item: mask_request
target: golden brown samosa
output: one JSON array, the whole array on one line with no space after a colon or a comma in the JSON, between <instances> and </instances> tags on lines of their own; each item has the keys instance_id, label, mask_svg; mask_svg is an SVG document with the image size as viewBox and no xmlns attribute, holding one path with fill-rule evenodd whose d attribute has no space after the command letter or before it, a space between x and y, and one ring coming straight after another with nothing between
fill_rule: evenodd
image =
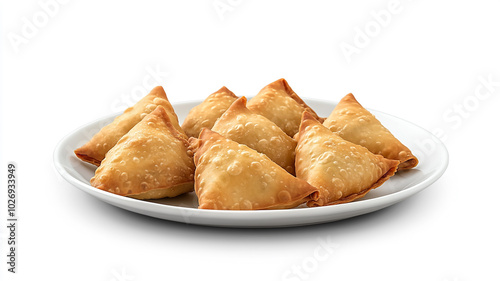
<instances>
[{"instance_id":1,"label":"golden brown samosa","mask_svg":"<svg viewBox=\"0 0 500 281\"><path fill-rule=\"evenodd\" d=\"M210 95L200 104L192 108L183 122L182 127L187 136L192 137L197 137L203 128L207 128L211 129L216 121L229 107L237 98L235 94L225 87L222 88Z\"/></svg>"},{"instance_id":2,"label":"golden brown samosa","mask_svg":"<svg viewBox=\"0 0 500 281\"><path fill-rule=\"evenodd\" d=\"M204 128L200 134L199 139L189 138L195 152L194 159L196 167L195 178L195 191L198 197L199 209L240 210L281 209L295 207L307 201L317 199L317 190L306 182L291 175L264 155L246 146L225 138L209 129Z\"/></svg>"},{"instance_id":3,"label":"golden brown samosa","mask_svg":"<svg viewBox=\"0 0 500 281\"><path fill-rule=\"evenodd\" d=\"M375 155L363 147L342 139L339 135L330 131L307 112L304 112L297 140L296 157L296 171L297 177L302 179L319 189L319 199L308 201L308 206L322 206L349 202L362 197L371 190L381 185L396 172L399 161L386 159L379 155Z\"/></svg>"},{"instance_id":4,"label":"golden brown samosa","mask_svg":"<svg viewBox=\"0 0 500 281\"><path fill-rule=\"evenodd\" d=\"M323 124L332 131L337 133L343 138L356 144L364 146L373 153L381 155L389 159L399 160L401 162L398 169L400 170L413 168L418 165L418 160L407 147L400 142L388 129L383 126L379 120L359 103L352 94L348 94L340 101Z\"/></svg>"},{"instance_id":5,"label":"golden brown samosa","mask_svg":"<svg viewBox=\"0 0 500 281\"><path fill-rule=\"evenodd\" d=\"M173 197L193 190L194 176L194 165L192 152L188 150L189 146L188 140L173 125L166 111L162 106L158 106L155 110L143 119L124 136L118 142L108 153L95 172L95 176L91 180L91 185L99 189L125 196L141 199L156 199L166 197Z\"/></svg>"},{"instance_id":6,"label":"golden brown samosa","mask_svg":"<svg viewBox=\"0 0 500 281\"><path fill-rule=\"evenodd\" d=\"M82 146L74 151L77 157L86 162L99 166L106 154L118 141L122 137L140 121L159 106L163 106L173 126L182 134L184 134L178 122L178 118L164 91L163 87L157 86L152 91L133 106L125 110L124 113L115 118L112 123L108 124L92 137L92 139Z\"/></svg>"}]
</instances>

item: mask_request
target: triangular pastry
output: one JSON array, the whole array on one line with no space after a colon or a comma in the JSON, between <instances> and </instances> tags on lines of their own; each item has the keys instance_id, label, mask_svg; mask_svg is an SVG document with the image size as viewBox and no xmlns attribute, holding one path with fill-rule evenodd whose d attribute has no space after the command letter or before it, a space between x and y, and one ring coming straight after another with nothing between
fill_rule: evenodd
<instances>
[{"instance_id":1,"label":"triangular pastry","mask_svg":"<svg viewBox=\"0 0 500 281\"><path fill-rule=\"evenodd\" d=\"M293 208L307 201L317 199L317 190L306 182L291 175L264 155L246 146L225 138L217 133L205 128L200 134L200 139L189 138L195 152L194 159L196 167L195 178L195 189L199 202L199 208L206 209L251 210L264 209L276 209Z\"/></svg>"},{"instance_id":2,"label":"triangular pastry","mask_svg":"<svg viewBox=\"0 0 500 281\"><path fill-rule=\"evenodd\" d=\"M246 106L246 97L241 97L233 103L221 117L217 121L213 126L212 130L231 140L244 144L253 149L268 156L273 161L293 175L294 173L294 166L296 141L283 132L276 124L263 116L252 112Z\"/></svg>"},{"instance_id":3,"label":"triangular pastry","mask_svg":"<svg viewBox=\"0 0 500 281\"><path fill-rule=\"evenodd\" d=\"M187 136L197 138L203 127L211 129L216 121L229 107L237 98L235 94L225 87L222 88L210 95L200 104L192 108L189 112L182 125L182 127Z\"/></svg>"},{"instance_id":4,"label":"triangular pastry","mask_svg":"<svg viewBox=\"0 0 500 281\"><path fill-rule=\"evenodd\" d=\"M317 187L319 191L319 198L308 202L308 206L322 206L349 202L364 196L369 191L381 185L396 172L399 161L386 159L382 156L373 154L365 148L347 141L329 130L321 124L309 113L305 111L297 138L296 159L296 171L297 177L303 179L313 186Z\"/></svg>"},{"instance_id":5,"label":"triangular pastry","mask_svg":"<svg viewBox=\"0 0 500 281\"><path fill-rule=\"evenodd\" d=\"M194 172L194 164L188 141L173 125L163 107L159 106L135 126L124 136L118 142L107 154L105 158L95 172L95 176L90 181L91 185L99 189L114 193L139 199L154 199L166 197L173 197L193 190Z\"/></svg>"},{"instance_id":6,"label":"triangular pastry","mask_svg":"<svg viewBox=\"0 0 500 281\"><path fill-rule=\"evenodd\" d=\"M297 133L299 128L302 114L304 111L308 111L316 118L321 121L325 120L317 116L317 114L294 92L285 79L282 78L266 86L254 97L247 104L248 109L267 118L276 124L287 134L292 137Z\"/></svg>"},{"instance_id":7,"label":"triangular pastry","mask_svg":"<svg viewBox=\"0 0 500 281\"><path fill-rule=\"evenodd\" d=\"M122 137L140 121L159 106L163 106L165 109L173 126L183 134L181 127L179 125L177 116L165 93L163 87L157 86L152 91L133 106L125 110L124 113L115 118L112 123L108 124L92 137L92 139L82 146L74 151L77 157L86 162L99 166L106 154L118 141Z\"/></svg>"},{"instance_id":8,"label":"triangular pastry","mask_svg":"<svg viewBox=\"0 0 500 281\"><path fill-rule=\"evenodd\" d=\"M397 138L392 135L390 131L381 124L369 111L362 107L352 94L348 94L340 101L323 124L332 131L337 133L343 138L351 142L364 146L373 153L381 155L386 158L400 161L399 170L414 168L418 163L417 159L406 146L401 143Z\"/></svg>"}]
</instances>

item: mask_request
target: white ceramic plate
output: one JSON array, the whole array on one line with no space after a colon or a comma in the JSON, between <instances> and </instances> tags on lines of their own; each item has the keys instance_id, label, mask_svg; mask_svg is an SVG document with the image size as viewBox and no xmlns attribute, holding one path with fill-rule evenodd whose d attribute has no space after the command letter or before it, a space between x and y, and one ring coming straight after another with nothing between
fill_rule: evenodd
<instances>
[{"instance_id":1,"label":"white ceramic plate","mask_svg":"<svg viewBox=\"0 0 500 281\"><path fill-rule=\"evenodd\" d=\"M94 175L95 167L81 161L74 155L73 150L87 142L101 128L112 121L117 114L103 118L81 127L66 136L55 148L54 157L55 166L58 171L68 182L89 194L112 205L131 211L145 215L173 221L195 224L228 227L285 227L324 223L348 218L376 211L399 202L413 195L427 187L437 180L446 170L448 163L448 153L441 141L425 130L409 122L381 112L370 110L375 116L397 137L412 150L420 162L416 168L398 173L380 187L371 191L364 197L354 202L337 205L313 208L299 207L294 209L278 210L234 211L197 209L197 198L193 192L174 198L144 201L116 195L95 188L89 185L90 178ZM328 116L336 104L327 101L304 99L320 116ZM202 101L187 102L173 105L181 123L190 109Z\"/></svg>"}]
</instances>

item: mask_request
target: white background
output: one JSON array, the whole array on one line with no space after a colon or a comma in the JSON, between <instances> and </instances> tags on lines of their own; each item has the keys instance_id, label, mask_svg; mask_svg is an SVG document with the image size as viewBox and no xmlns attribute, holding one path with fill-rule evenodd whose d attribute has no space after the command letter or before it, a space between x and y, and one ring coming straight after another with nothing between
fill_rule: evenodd
<instances>
[{"instance_id":1,"label":"white background","mask_svg":"<svg viewBox=\"0 0 500 281\"><path fill-rule=\"evenodd\" d=\"M296 267L303 268L302 280L499 280L498 262L500 250L498 162L500 86L500 5L495 1L389 1L274 1L134 1L29 1L2 1L1 151L2 201L0 217L5 218L6 165L10 161L17 163L19 182L18 274L6 273L6 227L1 226L1 280L179 280L283 280L284 274ZM300 96L336 101L351 91L365 106L400 117L439 134L450 151L450 165L443 177L427 189L402 203L375 213L347 220L316 226L270 230L228 229L193 226L150 218L118 209L87 195L63 180L53 168L52 153L58 141L77 127L133 104L156 84L163 84L172 103L203 98L224 85L239 95L253 96L265 85L281 77L285 77ZM339 246L313 269L307 266L320 244L317 239L329 240ZM340 47L349 44L357 52L346 56ZM214 4L232 6L224 12L215 10ZM152 69L160 72L158 82L151 78ZM482 79L491 80L489 91L483 86Z\"/></svg>"}]
</instances>

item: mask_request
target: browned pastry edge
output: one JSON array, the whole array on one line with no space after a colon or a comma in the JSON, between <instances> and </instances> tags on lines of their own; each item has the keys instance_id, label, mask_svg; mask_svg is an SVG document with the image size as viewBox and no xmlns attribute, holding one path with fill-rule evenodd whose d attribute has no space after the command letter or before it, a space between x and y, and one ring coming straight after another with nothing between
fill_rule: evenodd
<instances>
[{"instance_id":1,"label":"browned pastry edge","mask_svg":"<svg viewBox=\"0 0 500 281\"><path fill-rule=\"evenodd\" d=\"M416 157L412 155L412 156L403 162L401 162L398 168L398 172L400 170L404 170L411 169L417 166L419 162L417 158Z\"/></svg>"},{"instance_id":2,"label":"browned pastry edge","mask_svg":"<svg viewBox=\"0 0 500 281\"><path fill-rule=\"evenodd\" d=\"M376 188L380 186L397 172L398 165L395 163L380 179L371 186L368 188L362 191L337 200L323 205L316 204L316 202L315 201L311 201L307 202L308 207L311 207L326 206L339 204L351 202L359 198L363 197L371 190ZM400 162L397 160L390 160L398 163Z\"/></svg>"},{"instance_id":3,"label":"browned pastry edge","mask_svg":"<svg viewBox=\"0 0 500 281\"><path fill-rule=\"evenodd\" d=\"M85 154L80 152L79 148L74 151L74 152L77 157L81 160L88 163L92 164L98 167L99 167L101 163L102 162L98 160Z\"/></svg>"}]
</instances>

